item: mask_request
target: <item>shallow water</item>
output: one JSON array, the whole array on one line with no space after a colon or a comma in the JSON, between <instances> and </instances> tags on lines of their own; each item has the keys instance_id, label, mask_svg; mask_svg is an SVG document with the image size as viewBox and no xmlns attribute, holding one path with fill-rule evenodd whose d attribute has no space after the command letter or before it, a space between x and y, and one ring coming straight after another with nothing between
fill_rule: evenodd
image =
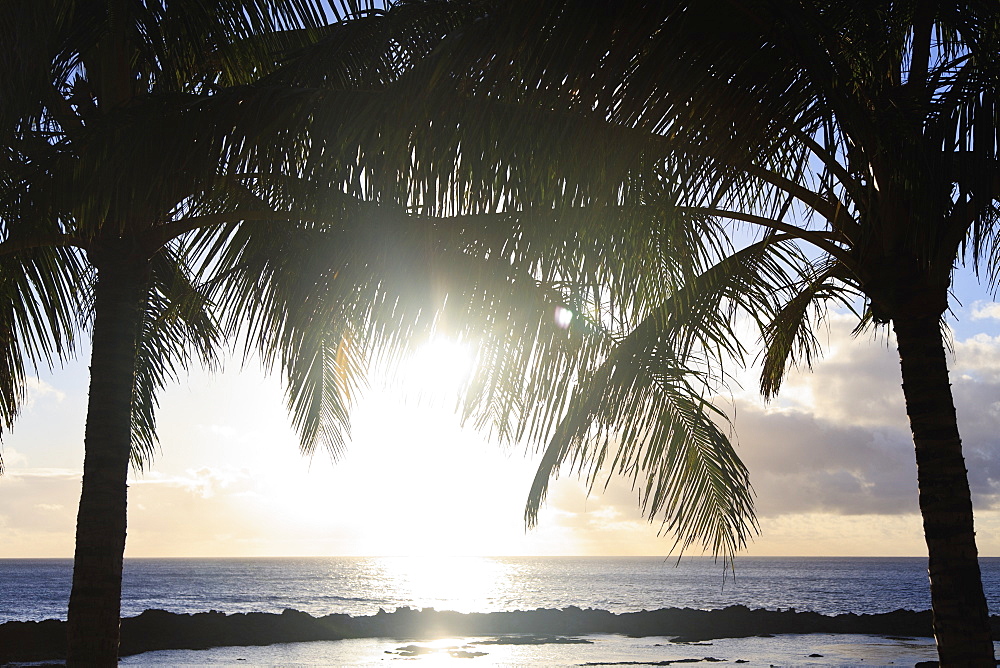
<instances>
[{"instance_id":1,"label":"shallow water","mask_svg":"<svg viewBox=\"0 0 1000 668\"><path fill-rule=\"evenodd\" d=\"M649 665L665 661L697 661L696 665L737 665L750 667L791 666L913 666L916 662L937 659L932 640L820 634L725 639L693 644L674 644L664 637L632 638L619 635L596 634L576 637L587 644L489 644L497 638L447 638L430 641L371 639L282 644L263 647L234 647L205 650L157 651L125 658L120 666L351 666L373 665L466 666L470 668L541 665L549 666L624 665L628 662Z\"/></svg>"}]
</instances>

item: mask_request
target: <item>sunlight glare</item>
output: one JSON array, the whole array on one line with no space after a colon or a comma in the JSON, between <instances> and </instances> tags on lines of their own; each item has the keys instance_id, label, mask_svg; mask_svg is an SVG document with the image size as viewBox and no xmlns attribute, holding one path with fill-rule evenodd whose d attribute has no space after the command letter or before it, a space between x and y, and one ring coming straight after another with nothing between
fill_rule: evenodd
<instances>
[{"instance_id":1,"label":"sunlight glare","mask_svg":"<svg viewBox=\"0 0 1000 668\"><path fill-rule=\"evenodd\" d=\"M393 580L392 587L408 593L417 606L468 613L494 609L498 598L505 598L511 587L511 568L498 559L487 557L458 557L422 556L418 557L386 557L379 560L385 576Z\"/></svg>"},{"instance_id":2,"label":"sunlight glare","mask_svg":"<svg viewBox=\"0 0 1000 668\"><path fill-rule=\"evenodd\" d=\"M474 352L469 344L459 342L437 334L417 349L409 359L404 362L401 372L405 387L435 398L444 398L456 395L462 388L471 376L475 361Z\"/></svg>"}]
</instances>

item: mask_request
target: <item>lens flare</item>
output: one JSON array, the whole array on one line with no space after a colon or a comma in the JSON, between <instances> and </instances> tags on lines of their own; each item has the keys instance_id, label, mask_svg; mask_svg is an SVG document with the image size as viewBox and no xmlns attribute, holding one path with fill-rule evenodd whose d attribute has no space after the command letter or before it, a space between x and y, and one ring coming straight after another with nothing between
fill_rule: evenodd
<instances>
[{"instance_id":1,"label":"lens flare","mask_svg":"<svg viewBox=\"0 0 1000 668\"><path fill-rule=\"evenodd\" d=\"M555 310L554 317L556 325L562 329L568 328L573 318L573 312L566 308L558 305Z\"/></svg>"}]
</instances>

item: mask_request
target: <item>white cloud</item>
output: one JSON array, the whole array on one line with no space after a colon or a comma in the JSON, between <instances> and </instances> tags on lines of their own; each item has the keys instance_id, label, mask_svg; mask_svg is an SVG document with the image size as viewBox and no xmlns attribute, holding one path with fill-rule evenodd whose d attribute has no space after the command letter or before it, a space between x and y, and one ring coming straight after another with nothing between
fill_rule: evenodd
<instances>
[{"instance_id":1,"label":"white cloud","mask_svg":"<svg viewBox=\"0 0 1000 668\"><path fill-rule=\"evenodd\" d=\"M962 341L956 341L955 346L955 357L952 367L954 376L960 379L1000 382L1000 336L994 337L981 333Z\"/></svg>"},{"instance_id":2,"label":"white cloud","mask_svg":"<svg viewBox=\"0 0 1000 668\"><path fill-rule=\"evenodd\" d=\"M171 485L187 490L203 499L208 499L237 487L246 488L249 484L251 477L249 469L232 467L220 468L203 467L196 470L189 470L184 476L163 476L153 475L148 480L140 479L133 482L134 485Z\"/></svg>"},{"instance_id":3,"label":"white cloud","mask_svg":"<svg viewBox=\"0 0 1000 668\"><path fill-rule=\"evenodd\" d=\"M34 506L41 510L51 512L60 512L66 509L62 504L41 503Z\"/></svg>"},{"instance_id":4,"label":"white cloud","mask_svg":"<svg viewBox=\"0 0 1000 668\"><path fill-rule=\"evenodd\" d=\"M977 300L972 305L971 316L972 320L983 320L987 319L1000 320L1000 303Z\"/></svg>"},{"instance_id":5,"label":"white cloud","mask_svg":"<svg viewBox=\"0 0 1000 668\"><path fill-rule=\"evenodd\" d=\"M38 401L48 399L54 399L57 403L65 400L66 394L62 391L57 389L48 383L36 377L27 377L25 380L25 387L26 393L24 403L22 407L25 410L30 410Z\"/></svg>"},{"instance_id":6,"label":"white cloud","mask_svg":"<svg viewBox=\"0 0 1000 668\"><path fill-rule=\"evenodd\" d=\"M9 472L21 468L27 468L29 460L27 456L16 449L12 447L6 447L0 452L5 469Z\"/></svg>"}]
</instances>

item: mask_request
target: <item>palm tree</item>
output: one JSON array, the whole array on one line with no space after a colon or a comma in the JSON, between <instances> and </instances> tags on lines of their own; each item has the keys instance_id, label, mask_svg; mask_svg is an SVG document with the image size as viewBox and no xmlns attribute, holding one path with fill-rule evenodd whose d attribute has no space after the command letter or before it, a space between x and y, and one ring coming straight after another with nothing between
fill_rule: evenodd
<instances>
[{"instance_id":1,"label":"palm tree","mask_svg":"<svg viewBox=\"0 0 1000 668\"><path fill-rule=\"evenodd\" d=\"M71 352L78 330L90 327L92 370L85 440L85 460L69 618L69 664L95 666L116 664L129 461L141 468L154 454L156 393L194 359L211 365L222 340L239 335L285 372L290 409L307 453L321 443L336 455L348 439L349 406L370 355L399 356L420 336L440 327L479 340L482 364L467 412L516 437L560 410L535 400L562 396L575 381L575 368L605 357L612 342L599 317L579 317L566 329L551 317L556 306L602 305L608 286L628 313L662 301L673 284L658 279L639 291L621 288L654 272L619 265L617 257L637 243L634 229L599 224L571 198L537 212L435 210L433 192L418 193L428 211L413 211L415 194L384 168L408 150L388 126L370 122L361 111L385 100L373 92L402 75L446 34L451 23L467 25L469 13L447 3L405 4L386 14L376 4L344 3L353 20L327 24L318 4L295 1L216 0L173 3L50 0L6 4L0 15L7 48L0 69L0 130L4 136L1 223L4 291L12 304L2 320L6 342L0 420L7 427L16 415L26 362L48 363ZM708 436L693 440L712 466L666 484L673 497L688 488L707 510L678 517L678 527L688 538L718 542L744 534L753 521L745 472L716 428L704 401L679 367L661 393L679 406L663 427L681 435L696 429ZM658 270L686 276L706 259L694 227L679 225L663 233L662 242L685 252L650 254ZM679 221L713 227L703 216L681 216Z\"/></svg>"},{"instance_id":2,"label":"palm tree","mask_svg":"<svg viewBox=\"0 0 1000 668\"><path fill-rule=\"evenodd\" d=\"M91 378L85 440L85 461L69 612L70 665L116 665L129 461L141 467L154 450L156 392L195 356L211 364L221 335L203 287L197 285L189 266L195 259L184 235L201 228L258 219L297 219L303 211L249 209L257 184L295 160L295 119L304 105L286 85L248 85L277 68L281 54L331 36L321 4L290 0L157 3L119 0L8 2L0 13L5 45L0 82L5 92L0 117L4 148L2 178L3 288L10 301L2 319L5 335L2 416L5 427L17 414L25 362L48 362L70 352L75 330L92 320ZM377 58L365 63L363 75L356 65L350 39L343 39L342 68L327 70L341 87L364 80L372 84L391 74Z\"/></svg>"},{"instance_id":3,"label":"palm tree","mask_svg":"<svg viewBox=\"0 0 1000 668\"><path fill-rule=\"evenodd\" d=\"M677 212L734 221L764 230L764 239L793 238L813 257L813 268L778 312L757 314L764 342L761 391L774 397L790 364L807 363L818 350L809 322L825 298L864 297L863 322L892 326L898 344L906 405L914 440L936 639L943 665L993 665L993 648L977 558L970 493L948 377L941 327L956 264L968 260L995 279L1000 188L997 123L1000 118L1000 7L994 2L724 0L577 4L554 0L547 2L485 4L484 19L451 35L411 79L411 94L434 84L435 122L416 135L411 181L434 183L440 173L460 173L458 191L487 191L494 201L518 201L523 189L558 174L548 191L569 192L600 177L606 189L632 193L645 204L656 201L659 183L675 183ZM562 461L602 462L615 445L588 432L611 418L645 416L653 364L663 362L660 345L673 334L670 318L663 315L637 326L621 345L635 362L631 387L615 366L594 374L567 421L549 442L532 505L544 494L544 480ZM645 433L630 461L662 453L669 431L649 440ZM655 468L645 472L655 490Z\"/></svg>"}]
</instances>

